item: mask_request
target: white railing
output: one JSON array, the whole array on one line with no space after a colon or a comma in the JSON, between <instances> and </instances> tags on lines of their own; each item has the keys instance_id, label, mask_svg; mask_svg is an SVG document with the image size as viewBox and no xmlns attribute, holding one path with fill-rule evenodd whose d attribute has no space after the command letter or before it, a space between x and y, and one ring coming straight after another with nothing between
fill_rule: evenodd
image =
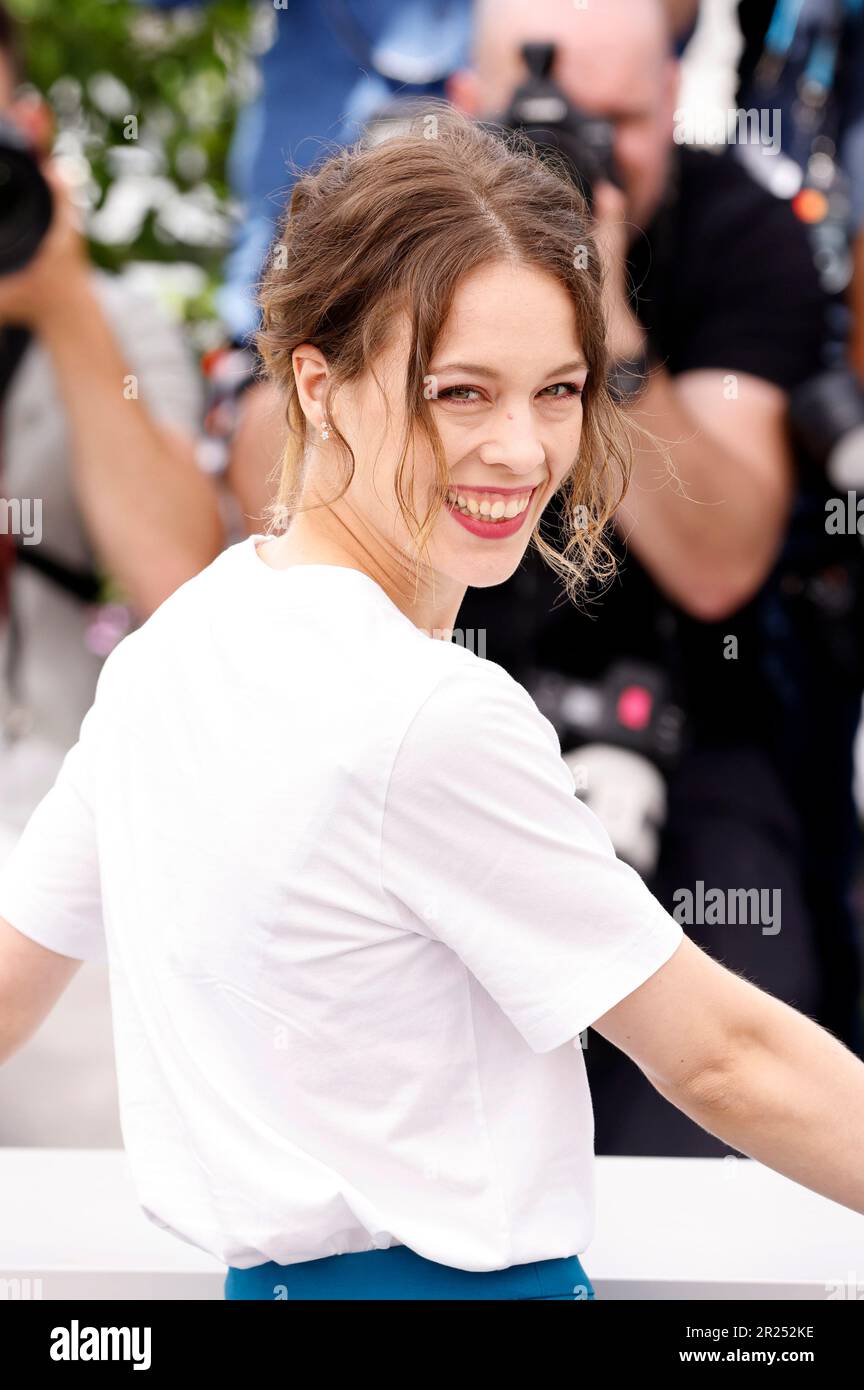
<instances>
[{"instance_id":1,"label":"white railing","mask_svg":"<svg viewBox=\"0 0 864 1390\"><path fill-rule=\"evenodd\" d=\"M601 1158L597 1158L597 1228L595 1240L580 1257L600 1299L864 1299L864 1217L804 1189L750 1159ZM218 1261L155 1226L142 1213L136 1201L124 1151L0 1147L0 1298L87 1299L223 1299L225 1268Z\"/></svg>"}]
</instances>

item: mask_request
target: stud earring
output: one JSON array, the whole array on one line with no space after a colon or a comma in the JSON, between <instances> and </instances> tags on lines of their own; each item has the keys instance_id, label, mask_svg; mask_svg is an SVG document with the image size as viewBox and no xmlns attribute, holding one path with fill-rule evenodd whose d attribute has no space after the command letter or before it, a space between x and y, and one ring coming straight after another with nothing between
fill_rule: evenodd
<instances>
[{"instance_id":1,"label":"stud earring","mask_svg":"<svg viewBox=\"0 0 864 1390\"><path fill-rule=\"evenodd\" d=\"M322 422L321 435L322 440L326 440L329 439L329 428L328 423L325 418Z\"/></svg>"}]
</instances>

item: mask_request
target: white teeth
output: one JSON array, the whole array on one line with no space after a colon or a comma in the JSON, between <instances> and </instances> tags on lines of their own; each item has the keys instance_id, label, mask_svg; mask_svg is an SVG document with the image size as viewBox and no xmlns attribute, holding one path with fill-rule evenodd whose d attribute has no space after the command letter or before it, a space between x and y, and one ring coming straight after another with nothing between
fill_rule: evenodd
<instances>
[{"instance_id":1,"label":"white teeth","mask_svg":"<svg viewBox=\"0 0 864 1390\"><path fill-rule=\"evenodd\" d=\"M463 493L450 489L447 494L449 503L467 515L480 516L487 520L510 520L525 510L530 500L530 493L523 496L506 499L502 497L493 498L488 495L483 496L479 502Z\"/></svg>"}]
</instances>

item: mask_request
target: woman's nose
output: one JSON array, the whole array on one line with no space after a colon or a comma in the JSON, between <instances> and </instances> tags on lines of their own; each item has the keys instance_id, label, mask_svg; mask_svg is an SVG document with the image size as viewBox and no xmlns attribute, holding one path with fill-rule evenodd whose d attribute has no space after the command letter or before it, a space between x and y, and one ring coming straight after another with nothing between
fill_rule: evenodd
<instances>
[{"instance_id":1,"label":"woman's nose","mask_svg":"<svg viewBox=\"0 0 864 1390\"><path fill-rule=\"evenodd\" d=\"M507 410L496 419L495 426L487 443L481 447L480 456L483 463L503 465L515 471L528 472L534 470L545 461L545 451L534 422L529 413Z\"/></svg>"}]
</instances>

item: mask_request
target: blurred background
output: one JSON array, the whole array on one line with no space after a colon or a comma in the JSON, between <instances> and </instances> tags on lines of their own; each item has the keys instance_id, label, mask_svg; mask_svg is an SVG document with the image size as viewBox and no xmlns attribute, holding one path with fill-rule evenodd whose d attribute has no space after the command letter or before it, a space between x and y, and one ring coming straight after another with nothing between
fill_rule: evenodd
<instances>
[{"instance_id":1,"label":"blurred background","mask_svg":"<svg viewBox=\"0 0 864 1390\"><path fill-rule=\"evenodd\" d=\"M859 0L647 0L607 1L470 4L470 0L225 0L148 4L130 0L6 0L0 9L0 859L7 854L75 739L107 652L225 546L262 527L281 451L280 401L257 371L255 286L294 177L332 147L398 129L403 98L444 95L478 118L502 120L563 151L599 217L604 184L622 190L635 234L628 251L629 311L648 336L648 355L613 343L621 407L676 441L682 474L723 478L736 505L735 532L715 538L730 564L698 572L705 538L686 538L678 571L670 564L665 515L634 515L624 580L588 617L556 611L551 576L530 562L504 587L467 595L463 626L488 631L487 654L522 679L558 730L578 788L604 822L617 848L669 907L699 887L781 894L784 925L684 919L701 945L862 1050L862 677L860 488L864 498L864 8ZM106 962L86 961L40 1032L0 1070L0 1145L121 1146ZM628 1061L591 1033L586 1052L597 1121L597 1153L715 1155L729 1150L659 1099Z\"/></svg>"},{"instance_id":2,"label":"blurred background","mask_svg":"<svg viewBox=\"0 0 864 1390\"><path fill-rule=\"evenodd\" d=\"M256 51L271 40L276 11L235 0L220 0L204 6L152 9L127 0L76 0L59 8L42 0L12 0L8 12L17 20L23 84L46 99L54 119L53 150L73 189L76 203L85 213L90 255L94 264L123 275L157 299L184 328L191 347L200 354L220 341L215 297L239 208L232 199L227 168L231 136L240 110L251 101L260 81L255 64Z\"/></svg>"}]
</instances>

